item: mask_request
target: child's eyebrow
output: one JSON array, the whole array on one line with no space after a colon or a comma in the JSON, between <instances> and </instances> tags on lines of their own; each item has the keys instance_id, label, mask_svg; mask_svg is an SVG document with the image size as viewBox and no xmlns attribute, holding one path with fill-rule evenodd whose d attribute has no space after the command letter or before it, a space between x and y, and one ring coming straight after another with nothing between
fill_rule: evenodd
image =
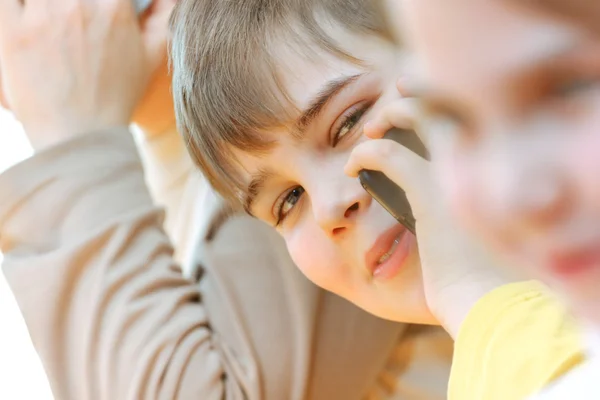
<instances>
[{"instance_id":1,"label":"child's eyebrow","mask_svg":"<svg viewBox=\"0 0 600 400\"><path fill-rule=\"evenodd\" d=\"M363 73L350 76L345 76L331 80L325 84L316 96L309 102L309 106L305 109L297 119L294 126L293 133L299 141L303 138L306 130L327 106L346 87L364 75Z\"/></svg>"},{"instance_id":2,"label":"child's eyebrow","mask_svg":"<svg viewBox=\"0 0 600 400\"><path fill-rule=\"evenodd\" d=\"M525 88L530 88L546 81L551 78L559 78L563 76L572 69L570 57L576 52L577 48L570 43L566 43L549 49L543 49L534 57L529 60L526 65L520 66L513 71L509 71L510 77L506 80L511 83L503 88L508 93L517 93L522 94ZM451 113L456 113L460 109L464 109L463 105L450 94L441 92L432 87L428 87L427 83L421 82L412 86L408 96L417 98L422 108L430 110L441 110Z\"/></svg>"},{"instance_id":3,"label":"child's eyebrow","mask_svg":"<svg viewBox=\"0 0 600 400\"><path fill-rule=\"evenodd\" d=\"M253 215L251 210L254 202L260 193L265 183L274 173L270 170L259 170L257 173L252 175L251 181L246 190L245 197L243 203L245 211L249 214Z\"/></svg>"},{"instance_id":4,"label":"child's eyebrow","mask_svg":"<svg viewBox=\"0 0 600 400\"><path fill-rule=\"evenodd\" d=\"M589 31L596 36L600 35L600 24L598 24L600 17L600 2L592 0L538 0L525 2L518 1L519 5L523 5L544 12L548 12L560 17L569 19L573 22L578 24ZM516 0L504 0L508 2L517 2Z\"/></svg>"}]
</instances>

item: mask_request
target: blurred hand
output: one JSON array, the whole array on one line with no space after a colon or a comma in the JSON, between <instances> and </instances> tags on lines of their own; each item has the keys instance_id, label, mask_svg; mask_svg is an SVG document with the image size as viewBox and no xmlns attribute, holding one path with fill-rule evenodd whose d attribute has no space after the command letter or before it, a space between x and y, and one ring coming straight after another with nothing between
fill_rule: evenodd
<instances>
[{"instance_id":1,"label":"blurred hand","mask_svg":"<svg viewBox=\"0 0 600 400\"><path fill-rule=\"evenodd\" d=\"M354 149L346 166L346 174L356 177L361 169L367 169L380 171L405 190L416 220L416 231L422 267L425 293L430 310L451 335L456 336L462 322L474 304L486 293L510 281L501 271L495 268L495 261L491 255L461 228L455 224L444 204L431 175L431 164L400 144L381 137L392 127L410 129L414 127L417 109L412 99L400 99L383 108L378 115L364 127L364 134L373 139L362 143Z\"/></svg>"},{"instance_id":2,"label":"blurred hand","mask_svg":"<svg viewBox=\"0 0 600 400\"><path fill-rule=\"evenodd\" d=\"M29 0L23 3L19 0L0 0L0 55L3 90L7 102L17 118L22 123L33 146L37 149L71 138L76 135L128 124L139 101L143 96L152 73L164 62L168 14L151 13L140 23L131 2L122 0Z\"/></svg>"}]
</instances>

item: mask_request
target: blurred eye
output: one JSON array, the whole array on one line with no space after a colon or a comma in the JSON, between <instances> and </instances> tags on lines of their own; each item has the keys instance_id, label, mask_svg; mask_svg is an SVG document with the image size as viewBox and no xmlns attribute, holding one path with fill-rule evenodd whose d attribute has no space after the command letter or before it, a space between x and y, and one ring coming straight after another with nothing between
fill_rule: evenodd
<instances>
[{"instance_id":1,"label":"blurred eye","mask_svg":"<svg viewBox=\"0 0 600 400\"><path fill-rule=\"evenodd\" d=\"M598 83L599 83L597 79L583 78L578 78L576 79L572 79L561 82L555 86L553 93L556 96L562 98L573 98L589 94L593 90L598 89Z\"/></svg>"},{"instance_id":2,"label":"blurred eye","mask_svg":"<svg viewBox=\"0 0 600 400\"><path fill-rule=\"evenodd\" d=\"M583 77L579 78L559 81L555 82L546 95L546 101L552 111L558 115L562 115L569 118L578 117L591 111L596 107L597 102L592 100L594 95L600 94L600 88L599 81L595 79Z\"/></svg>"}]
</instances>

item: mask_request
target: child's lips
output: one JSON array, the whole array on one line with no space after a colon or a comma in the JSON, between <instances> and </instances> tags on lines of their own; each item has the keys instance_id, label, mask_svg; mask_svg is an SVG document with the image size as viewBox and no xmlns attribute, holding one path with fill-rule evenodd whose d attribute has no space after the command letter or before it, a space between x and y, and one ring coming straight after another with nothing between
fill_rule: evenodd
<instances>
[{"instance_id":1,"label":"child's lips","mask_svg":"<svg viewBox=\"0 0 600 400\"><path fill-rule=\"evenodd\" d=\"M372 247L367 253L365 257L366 267L374 278L381 279L391 279L398 273L409 254L415 240L415 238L402 224L397 224L381 234Z\"/></svg>"}]
</instances>

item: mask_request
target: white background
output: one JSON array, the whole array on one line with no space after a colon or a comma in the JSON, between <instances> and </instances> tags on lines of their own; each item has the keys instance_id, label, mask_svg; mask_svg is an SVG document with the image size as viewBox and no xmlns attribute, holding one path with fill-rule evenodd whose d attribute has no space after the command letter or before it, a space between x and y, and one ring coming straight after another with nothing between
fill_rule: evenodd
<instances>
[{"instance_id":1,"label":"white background","mask_svg":"<svg viewBox=\"0 0 600 400\"><path fill-rule=\"evenodd\" d=\"M4 276L0 273L0 400L53 400L40 362L33 348L25 325L12 294L5 281ZM0 109L0 172L31 155L31 149L20 127L9 114ZM3 257L0 253L0 265Z\"/></svg>"}]
</instances>

